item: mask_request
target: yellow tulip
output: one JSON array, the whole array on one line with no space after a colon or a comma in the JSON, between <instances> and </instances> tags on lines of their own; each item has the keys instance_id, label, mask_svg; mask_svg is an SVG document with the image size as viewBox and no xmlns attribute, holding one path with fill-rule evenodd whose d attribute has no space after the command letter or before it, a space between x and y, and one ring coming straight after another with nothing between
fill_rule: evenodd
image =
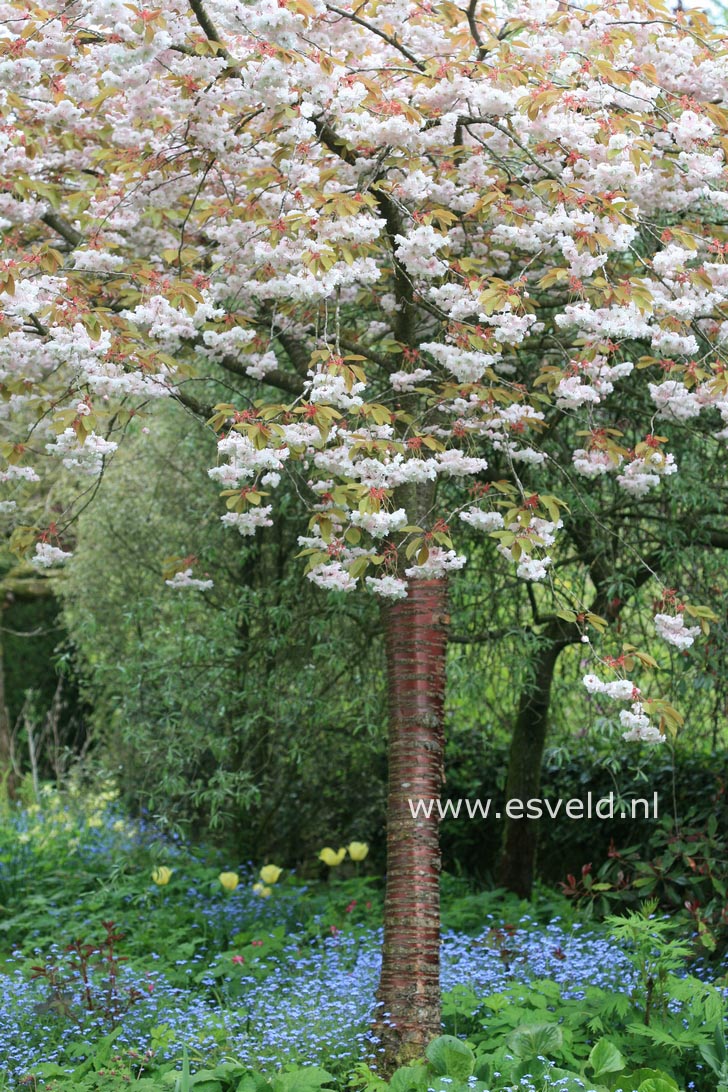
<instances>
[{"instance_id":1,"label":"yellow tulip","mask_svg":"<svg viewBox=\"0 0 728 1092\"><path fill-rule=\"evenodd\" d=\"M351 859L356 862L363 861L367 856L369 847L367 843L352 841L348 847L348 852Z\"/></svg>"},{"instance_id":2,"label":"yellow tulip","mask_svg":"<svg viewBox=\"0 0 728 1092\"><path fill-rule=\"evenodd\" d=\"M221 872L219 875L219 880L225 891L232 892L236 889L239 883L239 878L237 873L233 872Z\"/></svg>"},{"instance_id":3,"label":"yellow tulip","mask_svg":"<svg viewBox=\"0 0 728 1092\"><path fill-rule=\"evenodd\" d=\"M273 864L270 864L265 866L261 869L259 874L261 879L265 885L272 885L276 883L281 875L283 870L279 867Z\"/></svg>"},{"instance_id":4,"label":"yellow tulip","mask_svg":"<svg viewBox=\"0 0 728 1092\"><path fill-rule=\"evenodd\" d=\"M268 898L272 893L272 888L261 883L255 883L252 888L254 894L262 898Z\"/></svg>"},{"instance_id":5,"label":"yellow tulip","mask_svg":"<svg viewBox=\"0 0 728 1092\"><path fill-rule=\"evenodd\" d=\"M156 867L152 872L152 881L159 886L164 886L168 884L171 878L173 870L165 866Z\"/></svg>"},{"instance_id":6,"label":"yellow tulip","mask_svg":"<svg viewBox=\"0 0 728 1092\"><path fill-rule=\"evenodd\" d=\"M336 853L331 847L325 847L319 854L319 860L331 867L335 867L341 864L346 854L346 848L340 848Z\"/></svg>"}]
</instances>

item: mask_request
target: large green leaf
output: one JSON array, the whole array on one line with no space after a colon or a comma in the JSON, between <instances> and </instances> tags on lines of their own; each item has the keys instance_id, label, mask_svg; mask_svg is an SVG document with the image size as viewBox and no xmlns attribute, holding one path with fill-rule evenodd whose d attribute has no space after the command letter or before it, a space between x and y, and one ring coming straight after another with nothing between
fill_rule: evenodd
<instances>
[{"instance_id":1,"label":"large green leaf","mask_svg":"<svg viewBox=\"0 0 728 1092\"><path fill-rule=\"evenodd\" d=\"M587 1065L593 1069L595 1079L605 1074L620 1072L624 1068L625 1060L617 1048L606 1039L600 1039L591 1050Z\"/></svg>"},{"instance_id":2,"label":"large green leaf","mask_svg":"<svg viewBox=\"0 0 728 1092\"><path fill-rule=\"evenodd\" d=\"M393 1074L389 1084L390 1092L411 1092L416 1089L425 1088L429 1085L427 1068L423 1065L416 1066L405 1066L398 1069Z\"/></svg>"},{"instance_id":3,"label":"large green leaf","mask_svg":"<svg viewBox=\"0 0 728 1092\"><path fill-rule=\"evenodd\" d=\"M669 1078L663 1076L649 1078L641 1083L637 1092L675 1092L676 1086Z\"/></svg>"},{"instance_id":4,"label":"large green leaf","mask_svg":"<svg viewBox=\"0 0 728 1092\"><path fill-rule=\"evenodd\" d=\"M475 1057L471 1049L465 1043L453 1036L444 1035L439 1037L429 1044L426 1050L426 1056L434 1072L439 1075L451 1077L457 1080L465 1080L473 1074L475 1066Z\"/></svg>"},{"instance_id":5,"label":"large green leaf","mask_svg":"<svg viewBox=\"0 0 728 1092\"><path fill-rule=\"evenodd\" d=\"M552 1055L560 1050L563 1042L563 1034L561 1028L555 1023L523 1024L515 1030L508 1038L508 1046L518 1058L525 1060L542 1056Z\"/></svg>"},{"instance_id":6,"label":"large green leaf","mask_svg":"<svg viewBox=\"0 0 728 1092\"><path fill-rule=\"evenodd\" d=\"M272 1084L273 1092L312 1092L333 1081L333 1076L321 1067L311 1066L307 1067L296 1068L290 1071L277 1073L273 1079Z\"/></svg>"},{"instance_id":7,"label":"large green leaf","mask_svg":"<svg viewBox=\"0 0 728 1092\"><path fill-rule=\"evenodd\" d=\"M673 1079L662 1071L646 1068L641 1068L619 1078L619 1086L622 1092L677 1092L678 1086Z\"/></svg>"}]
</instances>

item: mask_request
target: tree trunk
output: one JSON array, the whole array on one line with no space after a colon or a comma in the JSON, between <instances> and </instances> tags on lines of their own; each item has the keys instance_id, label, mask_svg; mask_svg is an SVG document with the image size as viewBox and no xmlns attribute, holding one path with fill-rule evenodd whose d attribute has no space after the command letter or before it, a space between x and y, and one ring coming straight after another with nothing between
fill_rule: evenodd
<instances>
[{"instance_id":1,"label":"tree trunk","mask_svg":"<svg viewBox=\"0 0 728 1092\"><path fill-rule=\"evenodd\" d=\"M389 724L387 822L387 869L382 970L377 997L378 1007L374 1033L379 1041L377 1063L379 1073L390 1073L396 1066L422 1054L427 1043L441 1033L439 965L440 933L439 882L440 862L438 802L443 781L444 741L443 716L447 636L447 589L445 580L411 579L408 597L385 608L389 697ZM414 818L409 804L419 800L435 802L428 818L421 814Z\"/></svg>"},{"instance_id":2,"label":"tree trunk","mask_svg":"<svg viewBox=\"0 0 728 1092\"><path fill-rule=\"evenodd\" d=\"M4 661L3 655L2 631L0 628L0 794L4 794L11 799L15 798L18 780L14 764L12 733L9 714L6 702Z\"/></svg>"},{"instance_id":3,"label":"tree trunk","mask_svg":"<svg viewBox=\"0 0 728 1092\"><path fill-rule=\"evenodd\" d=\"M527 680L522 692L511 742L505 795L507 800L525 801L539 796L542 762L547 730L551 686L558 655L569 642L547 635L535 654L533 676ZM524 898L530 898L533 884L538 834L538 820L506 817L499 880L502 886Z\"/></svg>"}]
</instances>

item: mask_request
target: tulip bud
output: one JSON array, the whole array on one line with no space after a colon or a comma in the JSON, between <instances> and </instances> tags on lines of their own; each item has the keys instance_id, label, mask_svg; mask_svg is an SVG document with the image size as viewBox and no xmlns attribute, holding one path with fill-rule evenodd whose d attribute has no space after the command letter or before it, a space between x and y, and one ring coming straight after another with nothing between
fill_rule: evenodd
<instances>
[{"instance_id":1,"label":"tulip bud","mask_svg":"<svg viewBox=\"0 0 728 1092\"><path fill-rule=\"evenodd\" d=\"M153 882L159 886L164 886L168 884L171 878L173 870L165 866L161 866L153 869L151 876Z\"/></svg>"},{"instance_id":2,"label":"tulip bud","mask_svg":"<svg viewBox=\"0 0 728 1092\"><path fill-rule=\"evenodd\" d=\"M259 874L264 884L268 885L272 885L276 883L281 875L283 870L279 867L273 864L268 864L261 869Z\"/></svg>"},{"instance_id":3,"label":"tulip bud","mask_svg":"<svg viewBox=\"0 0 728 1092\"><path fill-rule=\"evenodd\" d=\"M237 888L239 881L238 873L233 872L222 872L219 876L219 880L225 891L232 892Z\"/></svg>"},{"instance_id":4,"label":"tulip bud","mask_svg":"<svg viewBox=\"0 0 728 1092\"><path fill-rule=\"evenodd\" d=\"M348 847L348 852L351 859L356 862L363 861L367 856L369 848L367 843L352 841Z\"/></svg>"},{"instance_id":5,"label":"tulip bud","mask_svg":"<svg viewBox=\"0 0 728 1092\"><path fill-rule=\"evenodd\" d=\"M335 852L331 847L325 847L319 854L319 859L330 867L335 867L340 865L346 855L346 848L340 848Z\"/></svg>"}]
</instances>

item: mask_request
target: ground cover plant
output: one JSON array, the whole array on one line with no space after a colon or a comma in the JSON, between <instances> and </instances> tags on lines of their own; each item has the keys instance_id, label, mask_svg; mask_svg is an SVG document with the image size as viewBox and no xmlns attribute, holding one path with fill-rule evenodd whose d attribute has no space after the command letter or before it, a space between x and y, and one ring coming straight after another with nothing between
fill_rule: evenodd
<instances>
[{"instance_id":1,"label":"ground cover plant","mask_svg":"<svg viewBox=\"0 0 728 1092\"><path fill-rule=\"evenodd\" d=\"M322 850L322 879L303 880L270 862L230 862L213 850L160 834L151 823L123 816L110 791L62 794L48 788L36 804L6 807L0 826L2 997L0 1001L1 1088L196 1089L206 1092L290 1092L331 1086L383 1090L371 1028L380 962L382 878L362 872L362 861L334 864L341 851ZM714 1090L727 1082L724 1030L726 968L698 961L682 927L656 914L656 903L588 927L575 917L570 901L550 891L530 905L509 896L472 890L466 881L444 878L443 1035L420 1060L393 1074L393 1092L523 1089ZM367 847L353 842L350 857L363 857Z\"/></svg>"}]
</instances>

